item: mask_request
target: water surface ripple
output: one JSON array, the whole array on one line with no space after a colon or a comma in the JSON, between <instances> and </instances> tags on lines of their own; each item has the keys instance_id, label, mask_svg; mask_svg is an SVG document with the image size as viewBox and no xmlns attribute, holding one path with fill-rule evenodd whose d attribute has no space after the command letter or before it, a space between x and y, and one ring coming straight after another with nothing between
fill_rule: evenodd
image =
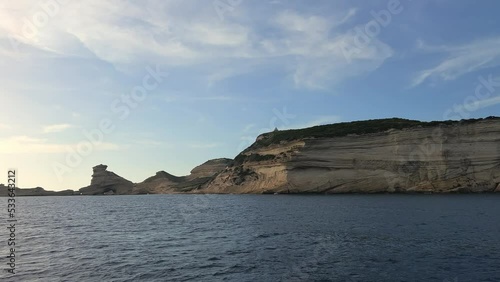
<instances>
[{"instance_id":1,"label":"water surface ripple","mask_svg":"<svg viewBox=\"0 0 500 282\"><path fill-rule=\"evenodd\" d=\"M500 281L500 197L496 195L348 195L326 196L256 195L145 195L141 196L65 197L36 197L16 198L18 220L16 234L17 275L11 276L2 271L2 281L450 281ZM2 227L1 257L5 268L8 230ZM0 221L6 225L6 208L0 215ZM6 207L7 198L1 198L2 206Z\"/></svg>"}]
</instances>

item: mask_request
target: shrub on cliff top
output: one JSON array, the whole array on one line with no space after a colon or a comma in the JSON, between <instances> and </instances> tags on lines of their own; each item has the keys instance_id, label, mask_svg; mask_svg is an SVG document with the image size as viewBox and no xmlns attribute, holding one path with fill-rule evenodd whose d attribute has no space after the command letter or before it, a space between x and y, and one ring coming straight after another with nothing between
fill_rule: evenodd
<instances>
[{"instance_id":1,"label":"shrub on cliff top","mask_svg":"<svg viewBox=\"0 0 500 282\"><path fill-rule=\"evenodd\" d=\"M282 141L287 141L310 138L340 137L354 134L358 135L382 132L392 129L398 130L416 127L431 127L441 125L468 124L480 121L486 119L473 119L457 121L438 121L424 122L413 120L394 118L388 119L381 119L361 121L347 122L325 125L316 126L308 128L277 131L272 132L261 135L263 138L257 141L246 150L253 149L273 144L277 144ZM497 117L487 117L486 120L495 119L500 119Z\"/></svg>"}]
</instances>

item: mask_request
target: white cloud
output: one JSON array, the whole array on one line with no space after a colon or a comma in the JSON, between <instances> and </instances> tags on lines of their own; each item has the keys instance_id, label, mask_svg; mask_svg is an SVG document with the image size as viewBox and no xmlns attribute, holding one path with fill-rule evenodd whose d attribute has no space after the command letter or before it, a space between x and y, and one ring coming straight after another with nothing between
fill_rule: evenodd
<instances>
[{"instance_id":1,"label":"white cloud","mask_svg":"<svg viewBox=\"0 0 500 282\"><path fill-rule=\"evenodd\" d=\"M338 32L336 27L345 23L355 14L355 10L350 9L344 17L333 17L328 19L315 16L305 16L289 11L282 12L275 21L285 32L285 36L281 38L263 39L262 44L263 48L268 52L277 56L288 56L293 63L290 68L294 71L291 76L297 88L324 89L347 78L353 77L377 69L385 60L393 55L392 49L387 45L376 38L371 38L371 42L362 48L356 47L354 29L343 32ZM352 54L347 58L344 50L355 48L360 51Z\"/></svg>"},{"instance_id":2,"label":"white cloud","mask_svg":"<svg viewBox=\"0 0 500 282\"><path fill-rule=\"evenodd\" d=\"M0 139L0 153L9 154L18 154L41 153L49 154L58 153L64 153L68 152L72 148L77 148L79 144L61 144L51 143L46 139L35 138L27 136L14 136L12 137ZM111 143L102 142L94 145L93 149L100 151L117 150L122 149L119 145Z\"/></svg>"},{"instance_id":3,"label":"white cloud","mask_svg":"<svg viewBox=\"0 0 500 282\"><path fill-rule=\"evenodd\" d=\"M248 43L249 30L241 25L226 25L220 26L216 25L212 26L208 26L201 24L196 24L188 27L187 26L186 37L188 41L217 46L241 46Z\"/></svg>"},{"instance_id":4,"label":"white cloud","mask_svg":"<svg viewBox=\"0 0 500 282\"><path fill-rule=\"evenodd\" d=\"M295 12L291 11L284 11L277 16L276 22L284 29L290 31L302 33L313 33L316 35L320 34L323 35L330 30L330 25L329 21L325 18L317 16L302 16Z\"/></svg>"},{"instance_id":5,"label":"white cloud","mask_svg":"<svg viewBox=\"0 0 500 282\"><path fill-rule=\"evenodd\" d=\"M421 42L419 44L419 48L425 51L434 52L442 52L447 54L446 58L433 67L422 71L413 78L412 86L416 86L421 84L430 79L437 80L453 80L463 75L483 69L500 65L500 38L490 38L459 46L450 47L446 46L440 46L436 47L428 46Z\"/></svg>"},{"instance_id":6,"label":"white cloud","mask_svg":"<svg viewBox=\"0 0 500 282\"><path fill-rule=\"evenodd\" d=\"M169 103L174 102L188 102L209 101L232 101L236 100L236 98L229 96L220 95L216 96L199 96L195 97L184 95L185 96L177 95L170 95L166 97L163 100Z\"/></svg>"},{"instance_id":7,"label":"white cloud","mask_svg":"<svg viewBox=\"0 0 500 282\"><path fill-rule=\"evenodd\" d=\"M52 125L46 126L43 128L43 132L46 133L54 133L61 132L73 127L73 125L69 124L56 124Z\"/></svg>"},{"instance_id":8,"label":"white cloud","mask_svg":"<svg viewBox=\"0 0 500 282\"><path fill-rule=\"evenodd\" d=\"M242 65L235 67L236 66L228 67L223 67L216 69L213 70L213 72L207 75L206 79L208 87L211 87L217 84L218 82L223 81L230 78L246 74L251 72L256 66L248 65Z\"/></svg>"},{"instance_id":9,"label":"white cloud","mask_svg":"<svg viewBox=\"0 0 500 282\"><path fill-rule=\"evenodd\" d=\"M500 96L496 96L494 97L482 100L477 101L473 103L471 103L469 107L474 108L479 108L477 109L485 108L499 104L500 104Z\"/></svg>"},{"instance_id":10,"label":"white cloud","mask_svg":"<svg viewBox=\"0 0 500 282\"><path fill-rule=\"evenodd\" d=\"M300 13L292 11L271 11L269 22L241 16L241 23L234 18L220 21L209 3L206 9L200 9L199 5L187 2L151 0L138 2L112 0L108 1L90 0L83 2L69 2L59 8L44 26L37 29L33 36L26 36L23 27L25 18L31 18L35 12L42 11L36 1L20 0L0 4L0 28L7 36L56 56L76 56L90 58L96 57L115 66L119 70L126 71L138 65L151 64L162 64L173 68L183 66L198 67L203 70L209 86L233 76L271 67L279 68L298 88L323 89L344 79L377 69L393 52L385 43L375 40L347 62L340 46L353 38L352 32L340 27L348 23L356 13L356 9L349 9L327 17ZM243 13L246 9L243 5L237 9Z\"/></svg>"}]
</instances>

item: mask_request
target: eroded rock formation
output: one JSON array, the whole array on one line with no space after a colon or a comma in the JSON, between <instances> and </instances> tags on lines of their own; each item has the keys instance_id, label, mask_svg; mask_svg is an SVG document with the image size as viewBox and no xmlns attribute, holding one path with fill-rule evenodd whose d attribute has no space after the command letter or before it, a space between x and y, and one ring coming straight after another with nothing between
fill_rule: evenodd
<instances>
[{"instance_id":1,"label":"eroded rock formation","mask_svg":"<svg viewBox=\"0 0 500 282\"><path fill-rule=\"evenodd\" d=\"M436 193L459 192L500 192L500 119L496 118L462 122L424 123L420 125L416 122L396 119L361 122L350 125L358 128L362 133L357 133L347 125L329 126L293 131L268 133L258 137L256 143L236 157L235 162L216 177L202 192L209 193L369 193L392 192L431 192ZM370 124L383 124L389 128L399 128L377 132L371 128ZM330 137L323 137L322 130L329 131ZM408 128L403 128L406 123L413 124ZM342 131L339 135L335 130Z\"/></svg>"},{"instance_id":2,"label":"eroded rock formation","mask_svg":"<svg viewBox=\"0 0 500 282\"><path fill-rule=\"evenodd\" d=\"M190 175L180 177L161 171L140 183L134 183L108 170L106 165L94 166L91 185L80 189L77 194L91 195L118 194L207 193L359 193L433 193L500 192L500 118L490 117L485 119L474 120L435 122L422 122L399 119L373 120L320 126L297 130L275 131L258 136L255 143L238 155L235 159L217 159L208 161L192 170ZM18 192L27 195L56 195L39 187ZM74 191L61 191L60 195L72 195Z\"/></svg>"},{"instance_id":3,"label":"eroded rock formation","mask_svg":"<svg viewBox=\"0 0 500 282\"><path fill-rule=\"evenodd\" d=\"M126 194L131 194L134 186L132 182L112 172L107 170L107 166L103 164L93 167L93 173L91 183L90 185L79 190L83 195L96 195L108 193L112 191L114 195L115 194L121 195Z\"/></svg>"},{"instance_id":4,"label":"eroded rock formation","mask_svg":"<svg viewBox=\"0 0 500 282\"><path fill-rule=\"evenodd\" d=\"M90 186L80 189L80 192L85 195L100 195L108 193L111 191L115 194L160 194L183 193L191 193L202 188L219 173L232 163L232 159L217 159L210 160L192 170L190 175L179 177L172 175L164 171L157 172L155 176L150 177L140 183L134 183L119 176L112 172L108 171L106 165L100 165L93 168L94 172Z\"/></svg>"}]
</instances>

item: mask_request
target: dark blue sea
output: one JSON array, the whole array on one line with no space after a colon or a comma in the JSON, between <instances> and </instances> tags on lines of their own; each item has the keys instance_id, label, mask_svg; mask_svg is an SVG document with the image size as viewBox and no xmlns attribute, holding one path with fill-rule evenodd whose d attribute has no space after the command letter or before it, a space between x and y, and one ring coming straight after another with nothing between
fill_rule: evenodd
<instances>
[{"instance_id":1,"label":"dark blue sea","mask_svg":"<svg viewBox=\"0 0 500 282\"><path fill-rule=\"evenodd\" d=\"M324 196L268 195L145 195L139 196L16 197L16 275L1 272L2 281L444 281L448 282L475 281L500 281L500 197L496 195L346 195ZM8 230L5 226L0 232L2 268L6 268ZM0 223L7 227L7 198L1 198Z\"/></svg>"}]
</instances>

